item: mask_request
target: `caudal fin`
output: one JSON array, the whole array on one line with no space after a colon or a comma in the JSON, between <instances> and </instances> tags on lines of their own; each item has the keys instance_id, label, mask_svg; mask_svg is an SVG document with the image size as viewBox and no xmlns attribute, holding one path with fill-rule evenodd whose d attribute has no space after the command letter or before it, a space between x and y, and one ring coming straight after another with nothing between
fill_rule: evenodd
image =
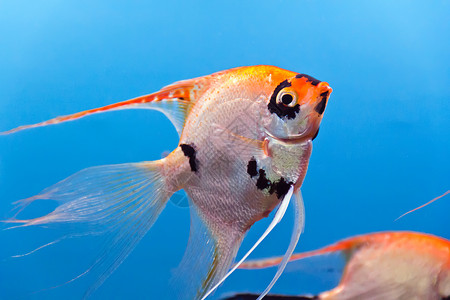
<instances>
[{"instance_id":1,"label":"caudal fin","mask_svg":"<svg viewBox=\"0 0 450 300\"><path fill-rule=\"evenodd\" d=\"M20 219L16 216L4 222L16 224L12 227L23 227L37 225L48 225L59 223L84 224L88 231L75 233L80 235L103 234L108 238L104 248L91 266L75 279L94 271L99 274L94 284L90 287L85 296L88 296L103 283L106 279L124 260L151 227L165 206L172 193L166 189L164 179L160 173L161 161L151 162L133 163L87 168L44 190L39 195L16 202L20 209L18 214L27 206L35 200L53 200L59 202L59 206L46 215L31 219Z\"/></svg>"}]
</instances>

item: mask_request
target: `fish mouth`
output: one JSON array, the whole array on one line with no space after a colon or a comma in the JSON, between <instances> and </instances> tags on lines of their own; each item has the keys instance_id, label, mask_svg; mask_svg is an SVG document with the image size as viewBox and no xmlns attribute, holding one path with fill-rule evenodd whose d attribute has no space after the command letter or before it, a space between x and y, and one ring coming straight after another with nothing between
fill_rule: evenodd
<instances>
[{"instance_id":1,"label":"fish mouth","mask_svg":"<svg viewBox=\"0 0 450 300\"><path fill-rule=\"evenodd\" d=\"M306 125L304 129L300 132L295 134L284 136L278 136L270 131L268 128L264 127L264 130L267 136L276 140L280 142L291 144L296 144L303 143L307 141L311 141L315 139L318 133L322 117L317 117L315 113L310 113L305 116L306 120Z\"/></svg>"},{"instance_id":2,"label":"fish mouth","mask_svg":"<svg viewBox=\"0 0 450 300\"><path fill-rule=\"evenodd\" d=\"M311 128L306 128L305 131L299 134L290 136L288 137L279 137L271 133L269 130L265 129L265 132L269 137L281 142L291 144L297 144L305 142L309 140L312 140L313 136L312 134L311 136Z\"/></svg>"}]
</instances>

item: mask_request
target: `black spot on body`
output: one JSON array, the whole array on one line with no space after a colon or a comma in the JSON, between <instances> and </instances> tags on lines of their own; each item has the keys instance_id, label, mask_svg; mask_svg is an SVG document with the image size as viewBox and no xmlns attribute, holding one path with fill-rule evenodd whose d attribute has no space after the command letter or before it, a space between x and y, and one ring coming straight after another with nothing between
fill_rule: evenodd
<instances>
[{"instance_id":1,"label":"black spot on body","mask_svg":"<svg viewBox=\"0 0 450 300\"><path fill-rule=\"evenodd\" d=\"M278 94L283 88L290 87L291 83L286 80L282 82L275 88L275 89L270 99L268 106L269 111L276 114L281 118L287 117L289 119L294 119L296 115L300 110L300 105L298 104L292 107L287 106L281 103L277 103L276 99Z\"/></svg>"},{"instance_id":2,"label":"black spot on body","mask_svg":"<svg viewBox=\"0 0 450 300\"><path fill-rule=\"evenodd\" d=\"M198 161L196 158L196 151L192 145L186 144L181 144L180 146L185 156L189 158L189 163L191 170L191 171L196 172L198 171Z\"/></svg>"},{"instance_id":3,"label":"black spot on body","mask_svg":"<svg viewBox=\"0 0 450 300\"><path fill-rule=\"evenodd\" d=\"M271 182L266 178L266 175L265 170L261 169L259 171L259 176L256 183L257 188L261 190L268 188L271 186Z\"/></svg>"},{"instance_id":4,"label":"black spot on body","mask_svg":"<svg viewBox=\"0 0 450 300\"><path fill-rule=\"evenodd\" d=\"M319 113L319 115L323 114L323 113L325 109L327 100L329 93L329 91L327 91L320 94L321 99L322 98L318 104L314 108L317 113Z\"/></svg>"},{"instance_id":5,"label":"black spot on body","mask_svg":"<svg viewBox=\"0 0 450 300\"><path fill-rule=\"evenodd\" d=\"M321 81L314 78L314 77L304 74L298 74L294 77L299 78L306 78L309 83L310 81L313 86L317 86Z\"/></svg>"},{"instance_id":6,"label":"black spot on body","mask_svg":"<svg viewBox=\"0 0 450 300\"><path fill-rule=\"evenodd\" d=\"M257 162L253 157L249 162L247 166L247 172L252 178L258 174L260 174L256 182L256 187L261 190L268 189L269 194L276 194L278 199L282 198L288 193L290 186L294 184L291 182L287 182L283 176L278 181L273 182L266 177L266 173L264 169L257 170Z\"/></svg>"},{"instance_id":7,"label":"black spot on body","mask_svg":"<svg viewBox=\"0 0 450 300\"><path fill-rule=\"evenodd\" d=\"M252 177L256 176L258 174L257 167L257 163L254 157L248 162L247 169L247 173Z\"/></svg>"},{"instance_id":8,"label":"black spot on body","mask_svg":"<svg viewBox=\"0 0 450 300\"><path fill-rule=\"evenodd\" d=\"M278 199L280 199L284 197L288 192L290 187L293 183L292 182L288 182L283 178L285 177L281 177L280 180L276 181L277 182L272 183L271 189L271 193L275 192L277 196Z\"/></svg>"}]
</instances>

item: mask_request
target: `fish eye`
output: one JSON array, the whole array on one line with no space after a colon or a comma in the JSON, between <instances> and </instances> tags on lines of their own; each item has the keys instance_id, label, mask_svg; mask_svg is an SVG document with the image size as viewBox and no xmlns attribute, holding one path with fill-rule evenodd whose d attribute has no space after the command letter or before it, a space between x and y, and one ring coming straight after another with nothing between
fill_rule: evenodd
<instances>
[{"instance_id":1,"label":"fish eye","mask_svg":"<svg viewBox=\"0 0 450 300\"><path fill-rule=\"evenodd\" d=\"M282 100L283 104L288 105L293 101L293 96L290 94L284 94L281 98L281 102Z\"/></svg>"},{"instance_id":2,"label":"fish eye","mask_svg":"<svg viewBox=\"0 0 450 300\"><path fill-rule=\"evenodd\" d=\"M285 91L282 92L280 92L277 97L277 103L282 104L289 107L294 107L297 103L297 95L290 91L289 92Z\"/></svg>"}]
</instances>

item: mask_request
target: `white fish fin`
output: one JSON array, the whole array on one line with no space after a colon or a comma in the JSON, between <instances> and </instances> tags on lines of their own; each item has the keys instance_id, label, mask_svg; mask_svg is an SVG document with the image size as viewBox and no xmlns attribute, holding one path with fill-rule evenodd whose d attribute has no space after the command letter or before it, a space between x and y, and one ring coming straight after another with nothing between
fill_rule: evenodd
<instances>
[{"instance_id":1,"label":"white fish fin","mask_svg":"<svg viewBox=\"0 0 450 300\"><path fill-rule=\"evenodd\" d=\"M302 232L303 232L305 221L305 214L303 200L300 189L294 196L294 226L289 246L281 262L280 263L276 274L271 282L258 298L258 300L263 298L264 296L268 294L271 289L281 275L290 259L294 251L299 239Z\"/></svg>"},{"instance_id":2,"label":"white fish fin","mask_svg":"<svg viewBox=\"0 0 450 300\"><path fill-rule=\"evenodd\" d=\"M245 233L231 228L227 227L223 235L219 236L213 234L209 228L206 221L202 218L201 213L194 204L190 206L191 218L189 241L182 261L176 271L171 283L176 288L171 291L178 295L170 295L170 299L176 297L180 299L200 299L210 288L220 278L227 272L235 257Z\"/></svg>"},{"instance_id":3,"label":"white fish fin","mask_svg":"<svg viewBox=\"0 0 450 300\"><path fill-rule=\"evenodd\" d=\"M157 92L120 102L97 108L87 110L69 115L61 116L39 123L29 125L25 125L6 131L0 133L2 135L11 134L23 130L66 122L75 120L92 114L105 112L114 110L143 108L146 109L154 109L163 112L170 120L174 125L180 135L186 118L191 108L198 98L203 92L208 85L204 77L194 79L181 81L165 87Z\"/></svg>"},{"instance_id":4,"label":"white fish fin","mask_svg":"<svg viewBox=\"0 0 450 300\"><path fill-rule=\"evenodd\" d=\"M191 107L192 102L182 100L178 99L168 99L168 100L156 102L148 103L146 106L142 106L142 108L154 109L163 113L171 122L174 126L179 136L180 136L184 126L187 115Z\"/></svg>"},{"instance_id":5,"label":"white fish fin","mask_svg":"<svg viewBox=\"0 0 450 300\"><path fill-rule=\"evenodd\" d=\"M251 248L242 258L239 262L234 265L231 270L206 293L202 298L202 300L208 296L230 275L238 268L240 264L244 262L247 258L254 250L265 238L281 220L283 217L289 204L290 200L292 196L294 187L291 186L288 192L285 196L280 205L272 221L266 230L262 235Z\"/></svg>"},{"instance_id":6,"label":"white fish fin","mask_svg":"<svg viewBox=\"0 0 450 300\"><path fill-rule=\"evenodd\" d=\"M41 217L22 220L15 217L5 222L21 224L15 227L23 227L35 225L69 224L76 225L77 234L82 235L90 234L95 235L102 234L106 237L105 247L94 262L83 275L98 272L95 283L90 287L85 296L89 295L104 282L107 277L120 265L153 224L165 206L172 192L166 190L164 179L160 173L161 161L102 166L85 169L46 189L39 195L20 201L19 205L25 204L25 206L36 200L55 200L60 204L51 212Z\"/></svg>"}]
</instances>

